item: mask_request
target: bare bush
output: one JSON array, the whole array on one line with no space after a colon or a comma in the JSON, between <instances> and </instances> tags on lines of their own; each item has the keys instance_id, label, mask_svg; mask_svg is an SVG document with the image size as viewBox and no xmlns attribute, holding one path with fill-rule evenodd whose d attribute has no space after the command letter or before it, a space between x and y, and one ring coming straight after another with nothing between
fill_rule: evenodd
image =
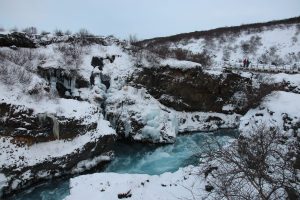
<instances>
[{"instance_id":1,"label":"bare bush","mask_svg":"<svg viewBox=\"0 0 300 200\"><path fill-rule=\"evenodd\" d=\"M21 30L30 36L37 34L37 28L35 27L26 27L28 28L23 28L25 29Z\"/></svg>"},{"instance_id":2,"label":"bare bush","mask_svg":"<svg viewBox=\"0 0 300 200\"><path fill-rule=\"evenodd\" d=\"M59 59L59 61L62 65L70 70L78 70L79 66L82 64L83 60L83 55L85 51L85 48L79 44L77 43L69 43L71 44L66 43L62 43L57 46L56 50L60 52L62 56L61 55L61 59Z\"/></svg>"},{"instance_id":3,"label":"bare bush","mask_svg":"<svg viewBox=\"0 0 300 200\"><path fill-rule=\"evenodd\" d=\"M70 30L66 30L64 34L70 36L68 35L72 35L72 32Z\"/></svg>"},{"instance_id":4,"label":"bare bush","mask_svg":"<svg viewBox=\"0 0 300 200\"><path fill-rule=\"evenodd\" d=\"M171 57L170 53L171 55L171 53L168 46L162 45L164 46L150 47L148 48L150 51L156 53L159 57L164 59L168 57Z\"/></svg>"},{"instance_id":5,"label":"bare bush","mask_svg":"<svg viewBox=\"0 0 300 200\"><path fill-rule=\"evenodd\" d=\"M210 55L208 51L206 50L204 50L200 53L194 53L188 50L182 49L180 48L172 49L166 46L161 46L157 47L147 48L152 52L153 52L162 58L174 58L180 60L185 60L200 63L202 66L207 67L211 66L212 64L212 60Z\"/></svg>"},{"instance_id":6,"label":"bare bush","mask_svg":"<svg viewBox=\"0 0 300 200\"><path fill-rule=\"evenodd\" d=\"M18 28L16 27L14 27L10 29L10 32L18 32Z\"/></svg>"},{"instance_id":7,"label":"bare bush","mask_svg":"<svg viewBox=\"0 0 300 200\"><path fill-rule=\"evenodd\" d=\"M241 41L241 48L245 56L247 56L249 54L255 55L255 54L259 47L260 46L262 45L261 41L261 37L259 36L253 36L247 41Z\"/></svg>"},{"instance_id":8,"label":"bare bush","mask_svg":"<svg viewBox=\"0 0 300 200\"><path fill-rule=\"evenodd\" d=\"M41 35L45 36L46 35L50 34L50 32L45 31L41 31Z\"/></svg>"},{"instance_id":9,"label":"bare bush","mask_svg":"<svg viewBox=\"0 0 300 200\"><path fill-rule=\"evenodd\" d=\"M32 74L25 69L21 67L15 66L9 66L2 64L0 66L0 76L3 83L7 85L12 85L17 84L19 83L23 85L27 85L31 82L32 78Z\"/></svg>"},{"instance_id":10,"label":"bare bush","mask_svg":"<svg viewBox=\"0 0 300 200\"><path fill-rule=\"evenodd\" d=\"M231 60L230 59L231 53L231 48L229 46L225 46L223 49L223 55L222 60L227 61Z\"/></svg>"},{"instance_id":11,"label":"bare bush","mask_svg":"<svg viewBox=\"0 0 300 200\"><path fill-rule=\"evenodd\" d=\"M286 64L285 63L284 61L277 52L278 50L276 46L272 46L271 48L264 53L259 57L259 62L263 64L271 64L277 66Z\"/></svg>"},{"instance_id":12,"label":"bare bush","mask_svg":"<svg viewBox=\"0 0 300 200\"><path fill-rule=\"evenodd\" d=\"M59 29L55 29L54 31L54 35L59 37L64 35L63 31Z\"/></svg>"},{"instance_id":13,"label":"bare bush","mask_svg":"<svg viewBox=\"0 0 300 200\"><path fill-rule=\"evenodd\" d=\"M13 50L1 51L3 58L4 60L4 58L17 65L24 67L29 71L34 71L36 66L34 66L34 60L38 59L40 53L38 53L35 49L27 48L19 48L21 49Z\"/></svg>"},{"instance_id":14,"label":"bare bush","mask_svg":"<svg viewBox=\"0 0 300 200\"><path fill-rule=\"evenodd\" d=\"M292 44L294 44L298 42L298 38L297 35L295 35L290 39L292 40Z\"/></svg>"},{"instance_id":15,"label":"bare bush","mask_svg":"<svg viewBox=\"0 0 300 200\"><path fill-rule=\"evenodd\" d=\"M131 34L130 33L129 38L128 40L131 45L132 45L138 42L138 38L137 38L136 34Z\"/></svg>"},{"instance_id":16,"label":"bare bush","mask_svg":"<svg viewBox=\"0 0 300 200\"><path fill-rule=\"evenodd\" d=\"M265 200L274 199L285 199L289 197L299 197L299 186L297 178L297 173L294 167L295 159L297 155L297 142L294 140L287 140L276 128L272 128L262 125L257 127L247 136L241 136L228 147L218 146L217 151L215 146L208 145L209 151L202 158L206 159L201 172L205 174L205 177L209 183L211 189L212 187L211 197L217 199L261 199Z\"/></svg>"},{"instance_id":17,"label":"bare bush","mask_svg":"<svg viewBox=\"0 0 300 200\"><path fill-rule=\"evenodd\" d=\"M77 32L79 33L76 33L77 36L83 39L89 37L93 35L86 29L82 28Z\"/></svg>"},{"instance_id":18,"label":"bare bush","mask_svg":"<svg viewBox=\"0 0 300 200\"><path fill-rule=\"evenodd\" d=\"M135 66L142 66L144 64L150 65L152 67L156 67L160 64L158 56L154 53L144 49L140 48L134 51L134 60Z\"/></svg>"}]
</instances>

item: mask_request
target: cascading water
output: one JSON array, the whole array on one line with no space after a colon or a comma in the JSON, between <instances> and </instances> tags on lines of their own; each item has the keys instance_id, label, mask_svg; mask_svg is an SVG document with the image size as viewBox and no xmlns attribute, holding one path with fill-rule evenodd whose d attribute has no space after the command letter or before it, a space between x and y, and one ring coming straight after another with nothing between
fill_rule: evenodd
<instances>
[{"instance_id":1,"label":"cascading water","mask_svg":"<svg viewBox=\"0 0 300 200\"><path fill-rule=\"evenodd\" d=\"M140 144L139 143L133 144L135 145L122 142L118 142L115 146L116 158L106 167L105 172L128 173L138 173L154 175L157 174L161 174L165 172L173 172L177 170L181 167L184 167L190 165L197 165L199 159L198 158L199 153L206 151L204 147L207 140L216 139L220 144L225 145L237 135L236 131L231 130L229 131L221 131L214 133L194 133L190 135L185 135L179 136L174 144L160 146ZM52 181L43 185L19 194L10 200L30 200L34 199L51 200L63 200L69 193L69 180L63 180L59 181Z\"/></svg>"}]
</instances>

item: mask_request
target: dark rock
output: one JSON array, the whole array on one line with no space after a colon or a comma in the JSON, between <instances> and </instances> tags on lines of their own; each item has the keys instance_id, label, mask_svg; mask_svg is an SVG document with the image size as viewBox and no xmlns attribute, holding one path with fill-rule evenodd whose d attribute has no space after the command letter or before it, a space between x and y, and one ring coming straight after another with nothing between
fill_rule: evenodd
<instances>
[{"instance_id":1,"label":"dark rock","mask_svg":"<svg viewBox=\"0 0 300 200\"><path fill-rule=\"evenodd\" d=\"M267 85L261 84L260 89L252 88L252 80L241 76L235 73L225 73L221 76L215 76L196 69L186 69L184 70L165 67L161 68L152 69L145 68L137 73L131 83L136 86L141 85L145 87L154 98L158 99L161 103L178 111L187 111L191 112L200 111L207 112L211 111L213 112L226 113L222 110L223 104L232 104L237 106L233 112L241 114L245 114L250 108L258 106L262 98L273 91L281 88L281 85ZM242 93L246 98L242 101L238 101L233 98L236 93ZM160 98L164 95L172 97L173 98Z\"/></svg>"},{"instance_id":2,"label":"dark rock","mask_svg":"<svg viewBox=\"0 0 300 200\"><path fill-rule=\"evenodd\" d=\"M126 193L122 193L118 194L118 197L119 199L128 198L132 197L131 190L130 190Z\"/></svg>"},{"instance_id":3,"label":"dark rock","mask_svg":"<svg viewBox=\"0 0 300 200\"><path fill-rule=\"evenodd\" d=\"M204 171L205 177L206 179L207 177L210 173L212 173L213 170L217 170L218 168L219 167L214 167L210 166Z\"/></svg>"},{"instance_id":4,"label":"dark rock","mask_svg":"<svg viewBox=\"0 0 300 200\"><path fill-rule=\"evenodd\" d=\"M33 40L28 37L25 33L15 32L8 34L0 34L0 46L9 47L13 46L18 47L31 48L35 48L36 46L36 45Z\"/></svg>"},{"instance_id":5,"label":"dark rock","mask_svg":"<svg viewBox=\"0 0 300 200\"><path fill-rule=\"evenodd\" d=\"M4 197L8 196L15 193L39 183L46 180L56 177L69 175L75 172L71 172L77 165L81 161L93 158L100 155L105 154L109 155L113 145L116 139L114 135L105 135L100 138L98 138L87 143L79 150L70 154L60 157L51 158L43 161L32 166L16 167L12 166L8 168L2 168L2 173L3 173L11 177L11 178L7 186L3 188L3 193ZM21 181L16 189L12 187L13 181L19 178L24 173L28 171L30 171L30 177L27 179L19 180ZM104 161L100 163L96 167L104 166L108 161ZM38 175L46 172L49 174L47 177L40 176Z\"/></svg>"},{"instance_id":6,"label":"dark rock","mask_svg":"<svg viewBox=\"0 0 300 200\"><path fill-rule=\"evenodd\" d=\"M53 123L51 118L47 117L41 122L38 115L33 114L33 110L25 107L26 106L15 105L4 103L0 103L0 116L6 116L6 121L0 120L0 136L10 136L14 137L14 142L22 145L24 144L31 145L35 143L44 142L50 141L55 139L52 132L53 128ZM61 116L56 118L59 122L59 126L61 134L59 139L71 139L83 133L96 129L97 125L96 123L87 124L83 124L81 120L66 118Z\"/></svg>"},{"instance_id":7,"label":"dark rock","mask_svg":"<svg viewBox=\"0 0 300 200\"><path fill-rule=\"evenodd\" d=\"M103 83L106 87L106 89L109 89L110 87L110 77L107 75L101 73L100 75L101 83Z\"/></svg>"},{"instance_id":8,"label":"dark rock","mask_svg":"<svg viewBox=\"0 0 300 200\"><path fill-rule=\"evenodd\" d=\"M92 57L91 65L95 68L96 67L97 67L100 69L98 70L102 70L104 65L103 60L103 58L101 57L94 57L96 56Z\"/></svg>"},{"instance_id":9,"label":"dark rock","mask_svg":"<svg viewBox=\"0 0 300 200\"><path fill-rule=\"evenodd\" d=\"M264 116L264 114L262 113L256 113L255 116Z\"/></svg>"},{"instance_id":10,"label":"dark rock","mask_svg":"<svg viewBox=\"0 0 300 200\"><path fill-rule=\"evenodd\" d=\"M205 189L207 192L211 192L214 188L213 186L209 185L205 185Z\"/></svg>"}]
</instances>

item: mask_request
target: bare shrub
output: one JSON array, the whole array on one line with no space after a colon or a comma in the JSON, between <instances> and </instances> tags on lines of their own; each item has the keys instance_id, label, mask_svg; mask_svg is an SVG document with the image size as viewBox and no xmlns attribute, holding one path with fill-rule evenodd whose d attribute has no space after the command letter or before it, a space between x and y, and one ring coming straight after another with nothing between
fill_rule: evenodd
<instances>
[{"instance_id":1,"label":"bare shrub","mask_svg":"<svg viewBox=\"0 0 300 200\"><path fill-rule=\"evenodd\" d=\"M62 43L57 46L56 50L60 52L61 54L62 55L60 60L59 61L61 64L70 70L78 70L79 66L82 64L83 60L83 56L85 49L84 47L77 43Z\"/></svg>"},{"instance_id":2,"label":"bare shrub","mask_svg":"<svg viewBox=\"0 0 300 200\"><path fill-rule=\"evenodd\" d=\"M35 49L27 48L19 48L21 49L13 50L1 51L2 57L14 63L17 65L24 67L29 71L34 71L36 66L34 66L34 60L35 60L39 57L40 53L38 53Z\"/></svg>"},{"instance_id":3,"label":"bare shrub","mask_svg":"<svg viewBox=\"0 0 300 200\"><path fill-rule=\"evenodd\" d=\"M291 39L293 44L297 43L298 40L297 35L294 35Z\"/></svg>"},{"instance_id":4,"label":"bare shrub","mask_svg":"<svg viewBox=\"0 0 300 200\"><path fill-rule=\"evenodd\" d=\"M155 53L160 57L164 59L168 57L171 57L170 53L171 55L171 53L169 49L170 48L164 45L162 46L158 46L154 48L155 47L148 48L150 51Z\"/></svg>"},{"instance_id":5,"label":"bare shrub","mask_svg":"<svg viewBox=\"0 0 300 200\"><path fill-rule=\"evenodd\" d=\"M77 36L83 39L89 37L93 36L87 29L81 28L76 34Z\"/></svg>"},{"instance_id":6,"label":"bare shrub","mask_svg":"<svg viewBox=\"0 0 300 200\"><path fill-rule=\"evenodd\" d=\"M288 53L287 56L286 54L284 60L286 64L293 64L299 62L300 62L300 52L297 53L293 52L292 53Z\"/></svg>"},{"instance_id":7,"label":"bare shrub","mask_svg":"<svg viewBox=\"0 0 300 200\"><path fill-rule=\"evenodd\" d=\"M231 48L229 46L225 46L223 49L223 55L222 60L227 61L231 60L230 59L231 53Z\"/></svg>"},{"instance_id":8,"label":"bare shrub","mask_svg":"<svg viewBox=\"0 0 300 200\"><path fill-rule=\"evenodd\" d=\"M16 27L14 27L10 29L10 32L18 32L18 28Z\"/></svg>"},{"instance_id":9,"label":"bare shrub","mask_svg":"<svg viewBox=\"0 0 300 200\"><path fill-rule=\"evenodd\" d=\"M59 29L55 29L54 31L54 35L59 37L64 35L63 31Z\"/></svg>"},{"instance_id":10,"label":"bare shrub","mask_svg":"<svg viewBox=\"0 0 300 200\"><path fill-rule=\"evenodd\" d=\"M128 43L132 45L138 42L138 38L137 38L136 34L130 34L129 37L128 41L130 42Z\"/></svg>"},{"instance_id":11,"label":"bare shrub","mask_svg":"<svg viewBox=\"0 0 300 200\"><path fill-rule=\"evenodd\" d=\"M167 57L174 58L180 60L185 60L200 63L202 66L207 67L212 65L212 60L210 55L208 51L206 50L204 50L200 53L194 53L188 50L182 49L181 48L171 49L166 46L161 46L154 48L150 48L150 51L156 53L159 57L164 58L169 58Z\"/></svg>"},{"instance_id":12,"label":"bare shrub","mask_svg":"<svg viewBox=\"0 0 300 200\"><path fill-rule=\"evenodd\" d=\"M46 35L50 34L50 32L45 31L41 31L41 35L45 36Z\"/></svg>"},{"instance_id":13,"label":"bare shrub","mask_svg":"<svg viewBox=\"0 0 300 200\"><path fill-rule=\"evenodd\" d=\"M204 39L204 44L206 49L211 49L212 50L216 49L216 45L215 40L212 36L206 36Z\"/></svg>"},{"instance_id":14,"label":"bare shrub","mask_svg":"<svg viewBox=\"0 0 300 200\"><path fill-rule=\"evenodd\" d=\"M70 30L66 30L64 34L70 36L68 35L72 35L72 32Z\"/></svg>"},{"instance_id":15,"label":"bare shrub","mask_svg":"<svg viewBox=\"0 0 300 200\"><path fill-rule=\"evenodd\" d=\"M211 57L208 51L207 50L203 50L201 53L195 54L191 54L190 59L188 59L188 60L199 63L204 67L208 67L212 65L212 61L213 62Z\"/></svg>"},{"instance_id":16,"label":"bare shrub","mask_svg":"<svg viewBox=\"0 0 300 200\"><path fill-rule=\"evenodd\" d=\"M24 30L21 30L30 36L37 34L37 28L32 26L33 27L29 27L22 29Z\"/></svg>"},{"instance_id":17,"label":"bare shrub","mask_svg":"<svg viewBox=\"0 0 300 200\"><path fill-rule=\"evenodd\" d=\"M1 80L2 80L4 84L11 85L17 84L19 83L23 85L26 85L30 83L32 79L32 74L22 67L14 66L9 66L2 64L0 66L0 72Z\"/></svg>"},{"instance_id":18,"label":"bare shrub","mask_svg":"<svg viewBox=\"0 0 300 200\"><path fill-rule=\"evenodd\" d=\"M271 64L277 66L285 64L284 60L283 60L277 52L278 52L278 50L276 46L272 46L271 48L264 53L259 57L259 62L263 64Z\"/></svg>"},{"instance_id":19,"label":"bare shrub","mask_svg":"<svg viewBox=\"0 0 300 200\"><path fill-rule=\"evenodd\" d=\"M207 180L212 190L210 196L214 199L261 199L265 200L272 199L285 199L291 196L299 199L299 184L297 184L297 173L294 168L295 158L297 154L297 143L293 140L288 140L275 128L269 128L263 125L257 127L247 136L241 136L229 146L223 148L220 144L219 147L208 145L209 150L202 158L206 159L200 174L204 173Z\"/></svg>"},{"instance_id":20,"label":"bare shrub","mask_svg":"<svg viewBox=\"0 0 300 200\"><path fill-rule=\"evenodd\" d=\"M152 67L156 67L160 64L158 56L154 53L144 49L140 48L134 51L134 60L135 66L142 66L144 64L150 65Z\"/></svg>"},{"instance_id":21,"label":"bare shrub","mask_svg":"<svg viewBox=\"0 0 300 200\"><path fill-rule=\"evenodd\" d=\"M259 47L260 46L262 45L261 41L261 37L259 36L253 36L247 41L241 41L241 48L245 56L246 55L251 54L255 55L255 54Z\"/></svg>"}]
</instances>

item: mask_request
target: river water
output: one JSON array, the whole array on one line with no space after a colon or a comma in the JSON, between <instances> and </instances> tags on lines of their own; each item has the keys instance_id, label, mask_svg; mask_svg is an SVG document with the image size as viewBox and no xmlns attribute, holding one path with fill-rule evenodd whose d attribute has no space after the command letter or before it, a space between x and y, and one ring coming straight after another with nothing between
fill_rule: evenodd
<instances>
[{"instance_id":1,"label":"river water","mask_svg":"<svg viewBox=\"0 0 300 200\"><path fill-rule=\"evenodd\" d=\"M174 144L160 146L154 145L138 144L140 143L130 144L122 142L117 142L114 148L116 157L104 170L106 172L129 173L135 173L155 175L161 174L165 172L172 172L177 171L180 167L184 167L190 165L197 165L199 159L198 158L199 153L205 151L205 145L207 141L217 141L224 145L226 144L237 136L237 132L233 130L224 130L213 133L195 133L187 135L183 135L179 136ZM10 200L63 200L69 193L69 179L64 179L62 180L50 181L44 184L18 194L11 198Z\"/></svg>"}]
</instances>

